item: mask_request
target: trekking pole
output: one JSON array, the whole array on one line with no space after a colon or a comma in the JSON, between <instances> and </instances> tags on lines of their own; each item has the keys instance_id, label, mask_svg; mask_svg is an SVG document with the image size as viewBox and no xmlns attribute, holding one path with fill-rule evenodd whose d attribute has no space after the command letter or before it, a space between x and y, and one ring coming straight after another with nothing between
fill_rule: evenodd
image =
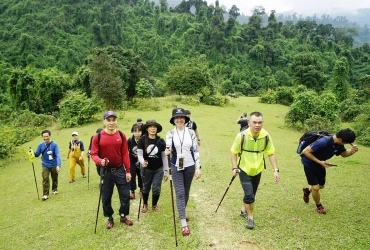
<instances>
[{"instance_id":1,"label":"trekking pole","mask_svg":"<svg viewBox=\"0 0 370 250\"><path fill-rule=\"evenodd\" d=\"M99 198L97 210L96 220L94 233L96 234L96 231L98 219L100 204L101 199L102 195L102 189L104 184L104 180L106 171L105 165L104 167L102 166L103 167L103 171L101 171L101 175L100 178L101 176L100 191ZM107 160L108 159L104 158L106 161L104 162L107 162Z\"/></svg>"},{"instance_id":2,"label":"trekking pole","mask_svg":"<svg viewBox=\"0 0 370 250\"><path fill-rule=\"evenodd\" d=\"M37 192L38 200L39 198L39 193L37 184L35 172L34 165L33 161L35 160L34 152L33 151L31 147L30 147L27 153L29 157L29 161L31 162L33 170L34 178Z\"/></svg>"},{"instance_id":3,"label":"trekking pole","mask_svg":"<svg viewBox=\"0 0 370 250\"><path fill-rule=\"evenodd\" d=\"M219 204L218 205L218 206L215 212L217 212L219 207L221 204L224 198L230 187L236 176L233 176L231 179L231 180L223 196L222 197L222 198ZM240 170L236 170L238 174L240 171Z\"/></svg>"},{"instance_id":4,"label":"trekking pole","mask_svg":"<svg viewBox=\"0 0 370 250\"><path fill-rule=\"evenodd\" d=\"M90 169L90 155L88 155L88 191L89 189L89 183Z\"/></svg>"},{"instance_id":5,"label":"trekking pole","mask_svg":"<svg viewBox=\"0 0 370 250\"><path fill-rule=\"evenodd\" d=\"M174 200L173 190L172 177L171 170L170 157L169 155L167 156L168 162L169 171L170 185L171 194L172 206L173 221L174 227L174 232L176 247L178 246L177 236L176 225L175 213Z\"/></svg>"},{"instance_id":6,"label":"trekking pole","mask_svg":"<svg viewBox=\"0 0 370 250\"><path fill-rule=\"evenodd\" d=\"M140 173L143 172L142 177L142 184L143 182L142 186L143 184L142 188L143 187L142 191L140 195L139 205L138 214L138 218L137 216L138 220L139 220L141 208L141 204L143 196L145 184L145 174L144 170L146 169L140 167L141 169Z\"/></svg>"}]
</instances>

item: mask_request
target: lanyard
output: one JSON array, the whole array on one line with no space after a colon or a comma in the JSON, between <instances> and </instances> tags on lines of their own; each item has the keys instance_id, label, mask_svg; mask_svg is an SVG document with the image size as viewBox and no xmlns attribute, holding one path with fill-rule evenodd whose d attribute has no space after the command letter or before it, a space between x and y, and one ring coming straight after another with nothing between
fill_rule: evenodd
<instances>
[{"instance_id":1,"label":"lanyard","mask_svg":"<svg viewBox=\"0 0 370 250\"><path fill-rule=\"evenodd\" d=\"M178 131L176 127L176 130L179 138L181 149L181 155L182 153L182 148L184 140L185 131L185 127L183 131L183 137L181 141L181 139Z\"/></svg>"}]
</instances>

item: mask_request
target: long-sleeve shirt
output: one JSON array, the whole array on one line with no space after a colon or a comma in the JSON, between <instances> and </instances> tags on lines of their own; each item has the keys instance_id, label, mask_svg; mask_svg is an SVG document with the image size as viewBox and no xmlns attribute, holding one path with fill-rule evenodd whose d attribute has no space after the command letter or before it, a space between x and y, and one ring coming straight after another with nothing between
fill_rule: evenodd
<instances>
[{"instance_id":1,"label":"long-sleeve shirt","mask_svg":"<svg viewBox=\"0 0 370 250\"><path fill-rule=\"evenodd\" d=\"M100 143L98 140L99 133L95 134L92 141L92 146L90 155L92 159L97 165L101 165L101 161L105 158L109 159L109 163L104 167L111 168L116 168L124 166L126 170L126 173L130 173L130 163L127 140L125 135L122 131L122 138L118 130L113 134L107 134L104 130L100 132Z\"/></svg>"},{"instance_id":2,"label":"long-sleeve shirt","mask_svg":"<svg viewBox=\"0 0 370 250\"><path fill-rule=\"evenodd\" d=\"M50 168L58 166L61 167L61 160L59 148L56 142L51 141L49 144L45 144L45 142L41 142L37 147L36 151L34 153L36 158L42 154L41 159L42 157L42 166L45 167Z\"/></svg>"},{"instance_id":3,"label":"long-sleeve shirt","mask_svg":"<svg viewBox=\"0 0 370 250\"><path fill-rule=\"evenodd\" d=\"M175 128L167 132L166 137L166 147L171 149L172 151L171 164L178 166L179 164L179 157L184 158L183 165L184 168L189 166L196 165L197 169L201 167L199 154L197 142L197 138L194 131L186 127L182 130L178 130Z\"/></svg>"}]
</instances>

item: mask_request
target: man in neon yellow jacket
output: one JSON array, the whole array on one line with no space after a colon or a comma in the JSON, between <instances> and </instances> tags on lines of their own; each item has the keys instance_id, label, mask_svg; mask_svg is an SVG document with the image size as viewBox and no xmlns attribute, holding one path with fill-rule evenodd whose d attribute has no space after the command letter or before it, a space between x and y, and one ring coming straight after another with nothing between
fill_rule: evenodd
<instances>
[{"instance_id":1,"label":"man in neon yellow jacket","mask_svg":"<svg viewBox=\"0 0 370 250\"><path fill-rule=\"evenodd\" d=\"M231 159L233 175L235 176L239 174L240 181L244 192L243 206L247 220L246 228L250 229L254 228L253 210L256 194L261 177L261 173L265 166L264 155L265 153L269 158L269 160L273 168L274 179L275 183L278 183L280 179L279 175L279 171L275 154L275 148L271 138L267 131L263 129L263 115L259 112L251 112L249 120L249 128L245 130L237 135L231 148ZM239 155L239 163L236 162Z\"/></svg>"}]
</instances>

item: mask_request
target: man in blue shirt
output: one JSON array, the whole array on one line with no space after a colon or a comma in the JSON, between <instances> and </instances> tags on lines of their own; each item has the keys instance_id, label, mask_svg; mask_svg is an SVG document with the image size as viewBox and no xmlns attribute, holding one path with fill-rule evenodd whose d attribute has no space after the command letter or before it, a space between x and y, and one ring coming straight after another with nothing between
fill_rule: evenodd
<instances>
[{"instance_id":1,"label":"man in blue shirt","mask_svg":"<svg viewBox=\"0 0 370 250\"><path fill-rule=\"evenodd\" d=\"M312 186L309 188L303 187L303 200L308 204L310 192L316 204L318 214L326 214L326 212L320 201L320 195L319 191L324 188L326 177L326 168L333 166L333 165L325 161L336 155L336 156L349 157L358 151L358 146L352 144L355 141L356 137L355 133L348 128L339 131L338 133L329 137L322 137L317 140L305 148L302 152L302 162L308 184ZM351 144L351 149L345 149L344 144Z\"/></svg>"},{"instance_id":2,"label":"man in blue shirt","mask_svg":"<svg viewBox=\"0 0 370 250\"><path fill-rule=\"evenodd\" d=\"M57 143L53 142L50 137L52 133L48 130L43 130L45 131L40 132L44 142L41 142L37 147L35 154L35 158L41 155L42 159L42 167L43 189L43 195L42 200L44 201L48 199L50 186L49 175L50 173L52 180L52 190L54 195L58 194L58 174L60 170L61 163L61 159L59 149Z\"/></svg>"}]
</instances>

